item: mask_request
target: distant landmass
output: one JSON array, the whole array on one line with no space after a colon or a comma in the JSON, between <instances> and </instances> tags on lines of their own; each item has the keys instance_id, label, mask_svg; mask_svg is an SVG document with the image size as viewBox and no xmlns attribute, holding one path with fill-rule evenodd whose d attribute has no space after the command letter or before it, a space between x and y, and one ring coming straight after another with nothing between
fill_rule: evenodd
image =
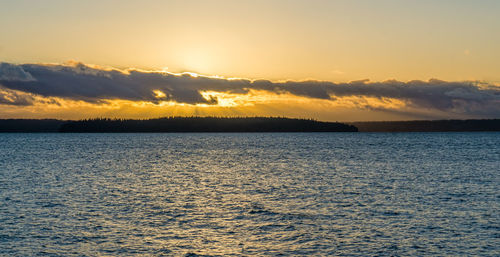
<instances>
[{"instance_id":1,"label":"distant landmass","mask_svg":"<svg viewBox=\"0 0 500 257\"><path fill-rule=\"evenodd\" d=\"M91 119L74 121L51 119L0 119L0 132L110 132L114 133L127 132L359 132L457 132L480 131L500 131L500 119L469 120L399 121L355 122L349 123L325 122L308 119L299 119L268 117L247 117L233 118L211 117L169 117L165 118L138 120L130 119Z\"/></svg>"},{"instance_id":2,"label":"distant landmass","mask_svg":"<svg viewBox=\"0 0 500 257\"><path fill-rule=\"evenodd\" d=\"M97 119L74 121L69 121L61 125L59 129L60 132L358 132L355 126L334 122L323 122L306 119L277 118L267 117L223 118L215 117L171 117L165 118L142 120L101 119Z\"/></svg>"},{"instance_id":3,"label":"distant landmass","mask_svg":"<svg viewBox=\"0 0 500 257\"><path fill-rule=\"evenodd\" d=\"M479 120L435 120L397 121L362 122L353 122L348 124L356 126L360 132L463 132L486 131L500 131L500 119L483 119Z\"/></svg>"},{"instance_id":4,"label":"distant landmass","mask_svg":"<svg viewBox=\"0 0 500 257\"><path fill-rule=\"evenodd\" d=\"M91 133L100 132L111 132L115 133L128 132L357 132L357 128L351 125L335 122L324 122L307 119L273 118L274 117L249 117L233 118L211 117L169 117L164 118L140 120L126 119L93 119L74 121L52 120L40 120L8 119L0 120L0 132L87 132Z\"/></svg>"},{"instance_id":5,"label":"distant landmass","mask_svg":"<svg viewBox=\"0 0 500 257\"><path fill-rule=\"evenodd\" d=\"M0 119L0 132L58 132L61 125L68 121L63 120L49 119Z\"/></svg>"}]
</instances>

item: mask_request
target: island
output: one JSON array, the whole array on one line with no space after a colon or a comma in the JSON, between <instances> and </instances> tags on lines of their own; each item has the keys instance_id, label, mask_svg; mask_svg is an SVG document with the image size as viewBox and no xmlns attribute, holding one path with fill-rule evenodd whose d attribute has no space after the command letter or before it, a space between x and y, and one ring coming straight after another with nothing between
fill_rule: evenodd
<instances>
[{"instance_id":1,"label":"island","mask_svg":"<svg viewBox=\"0 0 500 257\"><path fill-rule=\"evenodd\" d=\"M277 117L238 117L234 118L224 117L164 117L166 118L146 119L115 119L103 118L79 120L63 120L45 119L41 120L31 119L6 119L0 120L0 132L62 132L66 133L70 132L87 133L123 133L166 132L357 132L357 128L351 125L335 122L325 122L308 119L297 119Z\"/></svg>"},{"instance_id":2,"label":"island","mask_svg":"<svg viewBox=\"0 0 500 257\"><path fill-rule=\"evenodd\" d=\"M311 119L300 119L280 117L166 117L151 119L118 119L102 118L78 120L34 119L0 119L0 132L39 132L46 133L50 132L101 133L139 133L152 132L156 133L167 132L465 132L500 131L500 119L454 120L425 120L403 121L385 121L351 122L347 123L319 121Z\"/></svg>"}]
</instances>

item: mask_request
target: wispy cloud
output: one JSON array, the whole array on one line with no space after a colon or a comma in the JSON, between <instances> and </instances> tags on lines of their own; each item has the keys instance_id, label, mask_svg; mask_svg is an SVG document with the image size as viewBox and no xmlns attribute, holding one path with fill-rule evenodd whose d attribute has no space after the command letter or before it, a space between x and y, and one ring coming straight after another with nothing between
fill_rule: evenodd
<instances>
[{"instance_id":1,"label":"wispy cloud","mask_svg":"<svg viewBox=\"0 0 500 257\"><path fill-rule=\"evenodd\" d=\"M35 98L32 95L20 92L14 90L10 90L5 88L0 88L0 104L8 105L12 105L23 106L31 105L35 102Z\"/></svg>"},{"instance_id":2,"label":"wispy cloud","mask_svg":"<svg viewBox=\"0 0 500 257\"><path fill-rule=\"evenodd\" d=\"M438 80L401 82L393 80L381 82L357 81L345 83L336 83L320 81L298 81L276 82L265 80L229 79L181 74L135 70L104 69L85 65L81 63L70 65L16 64L0 63L0 76L0 104L21 105L28 105L34 101L32 95L52 97L96 103L116 99L156 103L167 101L189 104L218 104L217 97L207 97L201 94L207 91L222 92L234 94L247 94L252 90L259 90L277 94L291 94L296 96L333 101L343 97L368 97L382 99L395 99L405 102L410 108L434 110L442 112L459 113L492 117L500 117L500 87L494 85L474 82L450 82ZM19 94L15 92L22 92L27 94Z\"/></svg>"}]
</instances>

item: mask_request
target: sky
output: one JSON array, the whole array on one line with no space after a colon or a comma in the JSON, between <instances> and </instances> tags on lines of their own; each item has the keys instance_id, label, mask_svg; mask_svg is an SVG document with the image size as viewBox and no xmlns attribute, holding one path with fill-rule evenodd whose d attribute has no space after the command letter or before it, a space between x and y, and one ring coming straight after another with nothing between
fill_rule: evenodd
<instances>
[{"instance_id":1,"label":"sky","mask_svg":"<svg viewBox=\"0 0 500 257\"><path fill-rule=\"evenodd\" d=\"M148 0L136 1L0 0L0 114L0 118L50 118L75 119L99 117L144 118L179 115L222 116L282 116L337 121L490 118L500 118L500 1L494 0L377 0L323 1L319 0L215 1L158 1Z\"/></svg>"}]
</instances>

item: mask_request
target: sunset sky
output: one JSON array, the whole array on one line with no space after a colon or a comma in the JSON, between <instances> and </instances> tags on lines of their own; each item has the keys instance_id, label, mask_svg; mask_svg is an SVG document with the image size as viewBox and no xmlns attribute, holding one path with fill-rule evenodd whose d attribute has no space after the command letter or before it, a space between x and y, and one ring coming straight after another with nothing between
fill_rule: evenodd
<instances>
[{"instance_id":1,"label":"sunset sky","mask_svg":"<svg viewBox=\"0 0 500 257\"><path fill-rule=\"evenodd\" d=\"M189 1L136 1L0 0L0 118L50 118L73 119L102 117L137 118L184 115L249 116L284 116L337 121L490 118L500 118L500 0L378 0L321 1L317 0Z\"/></svg>"}]
</instances>

